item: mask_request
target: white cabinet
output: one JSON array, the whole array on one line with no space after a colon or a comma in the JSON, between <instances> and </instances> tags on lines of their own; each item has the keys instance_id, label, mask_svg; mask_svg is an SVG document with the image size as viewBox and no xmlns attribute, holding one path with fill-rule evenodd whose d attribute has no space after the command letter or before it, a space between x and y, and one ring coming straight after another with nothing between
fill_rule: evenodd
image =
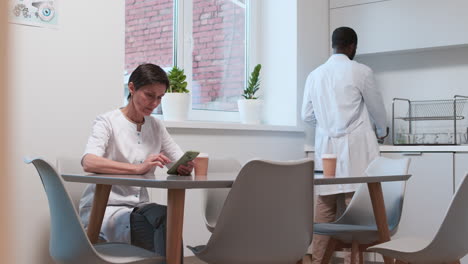
<instances>
[{"instance_id":1,"label":"white cabinet","mask_svg":"<svg viewBox=\"0 0 468 264\"><path fill-rule=\"evenodd\" d=\"M458 188L458 186L463 178L468 172L468 153L458 153L454 154L454 162L455 166L454 170L455 176L455 187ZM468 256L465 257L461 259L461 264L468 264Z\"/></svg>"},{"instance_id":2,"label":"white cabinet","mask_svg":"<svg viewBox=\"0 0 468 264\"><path fill-rule=\"evenodd\" d=\"M382 156L393 158L402 158L407 157L411 158L410 168L409 172L412 176L407 183L404 201L402 216L398 231L394 237L412 236L432 238L442 222L445 212L451 200L453 193L453 153L403 153L382 153Z\"/></svg>"},{"instance_id":3,"label":"white cabinet","mask_svg":"<svg viewBox=\"0 0 468 264\"><path fill-rule=\"evenodd\" d=\"M463 178L468 172L468 153L457 153L455 154L454 155L454 162L455 166L454 170L455 178L455 191L458 186Z\"/></svg>"},{"instance_id":4,"label":"white cabinet","mask_svg":"<svg viewBox=\"0 0 468 264\"><path fill-rule=\"evenodd\" d=\"M373 3L377 2L381 2L382 0L330 0L330 9L340 8L353 6L358 5ZM390 1L388 0L383 0L385 1Z\"/></svg>"},{"instance_id":5,"label":"white cabinet","mask_svg":"<svg viewBox=\"0 0 468 264\"><path fill-rule=\"evenodd\" d=\"M468 0L449 0L445 1L437 0L398 0L380 1L368 4L362 4L358 2L374 2L362 0L330 0L330 31L341 26L348 26L354 28L358 34L358 54L366 54L443 47L462 45L468 44L468 34L463 34L459 32L465 32L468 25L468 17L465 12L468 8ZM356 5L347 5L355 1Z\"/></svg>"}]
</instances>

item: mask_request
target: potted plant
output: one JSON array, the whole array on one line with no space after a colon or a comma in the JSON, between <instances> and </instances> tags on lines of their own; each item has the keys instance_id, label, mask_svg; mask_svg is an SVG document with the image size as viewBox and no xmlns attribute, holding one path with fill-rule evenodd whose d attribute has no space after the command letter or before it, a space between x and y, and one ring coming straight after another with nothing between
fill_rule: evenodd
<instances>
[{"instance_id":1,"label":"potted plant","mask_svg":"<svg viewBox=\"0 0 468 264\"><path fill-rule=\"evenodd\" d=\"M262 101L255 96L255 93L259 90L260 86L260 80L259 76L261 68L261 64L256 65L249 78L247 87L243 90L242 99L238 100L238 106L240 115L240 119L242 123L249 124L260 124L262 114L261 109L262 105Z\"/></svg>"},{"instance_id":2,"label":"potted plant","mask_svg":"<svg viewBox=\"0 0 468 264\"><path fill-rule=\"evenodd\" d=\"M166 92L162 99L162 108L164 120L175 121L183 121L188 119L188 114L190 109L191 103L191 96L187 88L186 75L184 74L184 70L174 66L168 73L168 78L170 83L169 87Z\"/></svg>"}]
</instances>

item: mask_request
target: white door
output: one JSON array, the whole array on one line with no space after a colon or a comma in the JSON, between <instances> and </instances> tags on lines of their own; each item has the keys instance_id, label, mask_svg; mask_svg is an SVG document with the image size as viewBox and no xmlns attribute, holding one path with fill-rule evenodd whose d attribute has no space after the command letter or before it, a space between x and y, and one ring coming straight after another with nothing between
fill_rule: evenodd
<instances>
[{"instance_id":1,"label":"white door","mask_svg":"<svg viewBox=\"0 0 468 264\"><path fill-rule=\"evenodd\" d=\"M453 153L421 153L423 152L409 153L400 152L398 153L382 153L383 156L391 158L402 158L407 157L411 158L410 168L409 172L412 176L407 183L404 201L402 216L398 230L394 238L407 236L411 236L432 238L442 222L445 212L451 200L453 193Z\"/></svg>"}]
</instances>

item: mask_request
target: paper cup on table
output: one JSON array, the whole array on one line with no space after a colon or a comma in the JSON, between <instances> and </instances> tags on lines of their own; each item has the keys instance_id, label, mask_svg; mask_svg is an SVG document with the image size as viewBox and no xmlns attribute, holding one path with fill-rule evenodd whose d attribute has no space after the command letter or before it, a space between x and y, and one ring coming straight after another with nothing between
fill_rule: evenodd
<instances>
[{"instance_id":1,"label":"paper cup on table","mask_svg":"<svg viewBox=\"0 0 468 264\"><path fill-rule=\"evenodd\" d=\"M208 154L204 153L201 153L195 158L194 163L195 176L205 176L207 175L209 156L208 158Z\"/></svg>"},{"instance_id":2,"label":"paper cup on table","mask_svg":"<svg viewBox=\"0 0 468 264\"><path fill-rule=\"evenodd\" d=\"M335 177L336 169L337 156L334 154L323 154L322 157L323 170L323 174L325 178L331 178Z\"/></svg>"}]
</instances>

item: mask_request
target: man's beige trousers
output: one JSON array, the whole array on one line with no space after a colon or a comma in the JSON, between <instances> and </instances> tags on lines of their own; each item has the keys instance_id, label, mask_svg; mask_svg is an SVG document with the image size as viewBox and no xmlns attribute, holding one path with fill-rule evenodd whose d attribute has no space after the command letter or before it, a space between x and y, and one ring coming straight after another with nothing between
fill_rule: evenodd
<instances>
[{"instance_id":1,"label":"man's beige trousers","mask_svg":"<svg viewBox=\"0 0 468 264\"><path fill-rule=\"evenodd\" d=\"M344 203L343 207L347 206L350 202L354 193L355 192L346 193L327 195L318 195L315 207L315 223L326 223L335 221L337 217L337 212L340 208L340 203ZM312 247L312 264L320 264L325 251L329 240L329 236L317 235L314 234L313 238ZM350 263L350 254L347 254L345 260L345 264Z\"/></svg>"}]
</instances>

